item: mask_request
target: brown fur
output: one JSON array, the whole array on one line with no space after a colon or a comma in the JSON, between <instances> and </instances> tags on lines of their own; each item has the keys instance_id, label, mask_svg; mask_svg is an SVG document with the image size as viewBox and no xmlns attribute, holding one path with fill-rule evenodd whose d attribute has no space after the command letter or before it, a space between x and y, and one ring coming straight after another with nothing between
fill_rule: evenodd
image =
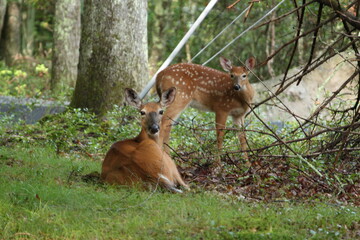
<instances>
[{"instance_id":1,"label":"brown fur","mask_svg":"<svg viewBox=\"0 0 360 240\"><path fill-rule=\"evenodd\" d=\"M156 86L159 95L171 87L176 87L177 91L176 97L172 104L167 109L164 114L165 116L162 122L160 137L160 143L168 143L171 129L171 123L176 120L184 109L190 105L196 108L207 111L215 112L216 117L217 143L219 149L222 148L224 132L222 130L225 126L228 115L233 117L235 123L243 128L245 115L250 109L249 107L252 102L254 95L254 91L248 80L248 69L252 69L255 64L255 58L249 58L246 62L246 67L232 66L231 61L221 57L220 61L226 73L207 67L199 65L187 63L175 64L165 69L157 75ZM239 135L242 150L247 150L246 136L243 130ZM234 91L235 85L242 88ZM245 158L247 158L246 151Z\"/></svg>"},{"instance_id":2,"label":"brown fur","mask_svg":"<svg viewBox=\"0 0 360 240\"><path fill-rule=\"evenodd\" d=\"M140 184L144 182L149 182L154 184L158 183L162 186L172 191L181 192L175 186L180 185L187 189L189 188L184 182L181 177L174 162L170 157L158 144L158 133L153 134L149 129L149 124L156 124L160 125L161 117L161 103L149 103L142 105L138 102L133 101L131 104L138 107L144 113L141 120L142 129L139 135L135 138L116 142L112 146L106 155L102 167L101 179L106 182L113 184L128 185ZM131 97L137 97L136 101L140 101L136 95Z\"/></svg>"}]
</instances>

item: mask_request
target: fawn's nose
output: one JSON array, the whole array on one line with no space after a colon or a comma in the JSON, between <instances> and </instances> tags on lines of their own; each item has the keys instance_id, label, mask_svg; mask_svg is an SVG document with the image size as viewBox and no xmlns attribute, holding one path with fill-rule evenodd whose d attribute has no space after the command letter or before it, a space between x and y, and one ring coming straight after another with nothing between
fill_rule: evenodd
<instances>
[{"instance_id":1,"label":"fawn's nose","mask_svg":"<svg viewBox=\"0 0 360 240\"><path fill-rule=\"evenodd\" d=\"M233 88L234 88L234 90L238 91L242 88L241 87L239 84L235 84Z\"/></svg>"},{"instance_id":2,"label":"fawn's nose","mask_svg":"<svg viewBox=\"0 0 360 240\"><path fill-rule=\"evenodd\" d=\"M151 134L155 134L159 132L160 128L159 125L155 124L154 124L149 127L149 131Z\"/></svg>"}]
</instances>

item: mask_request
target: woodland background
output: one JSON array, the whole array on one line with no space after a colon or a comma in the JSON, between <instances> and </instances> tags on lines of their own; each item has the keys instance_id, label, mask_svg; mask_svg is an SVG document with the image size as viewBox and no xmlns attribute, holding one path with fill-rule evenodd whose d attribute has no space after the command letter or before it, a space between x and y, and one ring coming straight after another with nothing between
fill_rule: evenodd
<instances>
[{"instance_id":1,"label":"woodland background","mask_svg":"<svg viewBox=\"0 0 360 240\"><path fill-rule=\"evenodd\" d=\"M360 140L359 29L359 0L285 0L279 8L221 53L238 65L250 56L256 56L257 65L250 79L257 89L253 110L246 118L246 129L249 148L250 166L246 165L236 135L239 129L232 128L229 120L223 152L215 148L214 114L188 109L183 113L172 133L171 154L184 178L191 185L192 191L182 196L167 194L157 190L150 192L103 185L96 180L104 155L113 142L134 136L139 132L138 113L123 103L123 88L132 87L140 91L154 73L171 52L206 6L209 1L139 0L26 0L20 1L0 0L0 96L27 99L26 109L34 110L46 100L54 100L67 110L61 113L47 116L32 125L18 119L10 112L0 113L0 183L4 189L0 194L0 238L18 238L25 236L31 238L145 238L218 238L319 239L353 239L360 236L359 202L360 186ZM224 0L217 3L214 8L172 63L187 62L202 64L281 1L246 1ZM232 25L202 53L194 59L197 53L248 6L252 6L251 10ZM219 157L223 160L223 171L216 174L212 168L213 160ZM206 65L220 69L217 57ZM304 106L303 97L309 106L301 114L296 111ZM150 93L145 100L157 99L154 93ZM271 114L279 117L274 121Z\"/></svg>"}]
</instances>

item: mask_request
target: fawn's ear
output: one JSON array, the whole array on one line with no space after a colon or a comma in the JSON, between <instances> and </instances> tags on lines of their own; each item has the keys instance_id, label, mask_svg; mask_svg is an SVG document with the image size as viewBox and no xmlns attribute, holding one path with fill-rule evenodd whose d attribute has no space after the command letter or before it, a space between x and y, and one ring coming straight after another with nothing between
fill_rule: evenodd
<instances>
[{"instance_id":1,"label":"fawn's ear","mask_svg":"<svg viewBox=\"0 0 360 240\"><path fill-rule=\"evenodd\" d=\"M221 65L224 70L224 71L229 72L230 72L232 68L232 64L231 61L223 57L220 57L220 63Z\"/></svg>"},{"instance_id":2,"label":"fawn's ear","mask_svg":"<svg viewBox=\"0 0 360 240\"><path fill-rule=\"evenodd\" d=\"M176 88L174 87L172 87L170 88L164 92L162 93L160 103L163 108L165 108L167 107L174 101L176 93Z\"/></svg>"},{"instance_id":3,"label":"fawn's ear","mask_svg":"<svg viewBox=\"0 0 360 240\"><path fill-rule=\"evenodd\" d=\"M245 63L246 67L250 70L251 70L255 67L256 61L254 57L251 57L247 59Z\"/></svg>"},{"instance_id":4,"label":"fawn's ear","mask_svg":"<svg viewBox=\"0 0 360 240\"><path fill-rule=\"evenodd\" d=\"M138 108L140 108L142 104L142 102L138 95L133 89L127 88L125 90L125 99L129 105Z\"/></svg>"}]
</instances>

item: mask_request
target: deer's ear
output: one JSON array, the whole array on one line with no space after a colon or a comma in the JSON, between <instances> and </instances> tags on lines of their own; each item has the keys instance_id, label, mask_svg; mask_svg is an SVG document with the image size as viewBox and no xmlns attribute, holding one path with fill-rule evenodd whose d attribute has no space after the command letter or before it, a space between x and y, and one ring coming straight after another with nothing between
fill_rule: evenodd
<instances>
[{"instance_id":1,"label":"deer's ear","mask_svg":"<svg viewBox=\"0 0 360 240\"><path fill-rule=\"evenodd\" d=\"M250 70L251 70L255 67L256 61L254 57L251 57L247 59L245 63L246 67Z\"/></svg>"},{"instance_id":2,"label":"deer's ear","mask_svg":"<svg viewBox=\"0 0 360 240\"><path fill-rule=\"evenodd\" d=\"M220 57L220 63L222 67L226 72L230 72L232 68L232 64L231 61L223 57Z\"/></svg>"},{"instance_id":3,"label":"deer's ear","mask_svg":"<svg viewBox=\"0 0 360 240\"><path fill-rule=\"evenodd\" d=\"M162 93L160 103L163 108L165 108L167 107L174 101L176 93L176 88L174 87L172 87L170 88L164 92Z\"/></svg>"},{"instance_id":4,"label":"deer's ear","mask_svg":"<svg viewBox=\"0 0 360 240\"><path fill-rule=\"evenodd\" d=\"M142 102L137 93L133 89L127 88L125 90L125 99L127 103L131 106L138 108L140 108L142 104Z\"/></svg>"}]
</instances>

